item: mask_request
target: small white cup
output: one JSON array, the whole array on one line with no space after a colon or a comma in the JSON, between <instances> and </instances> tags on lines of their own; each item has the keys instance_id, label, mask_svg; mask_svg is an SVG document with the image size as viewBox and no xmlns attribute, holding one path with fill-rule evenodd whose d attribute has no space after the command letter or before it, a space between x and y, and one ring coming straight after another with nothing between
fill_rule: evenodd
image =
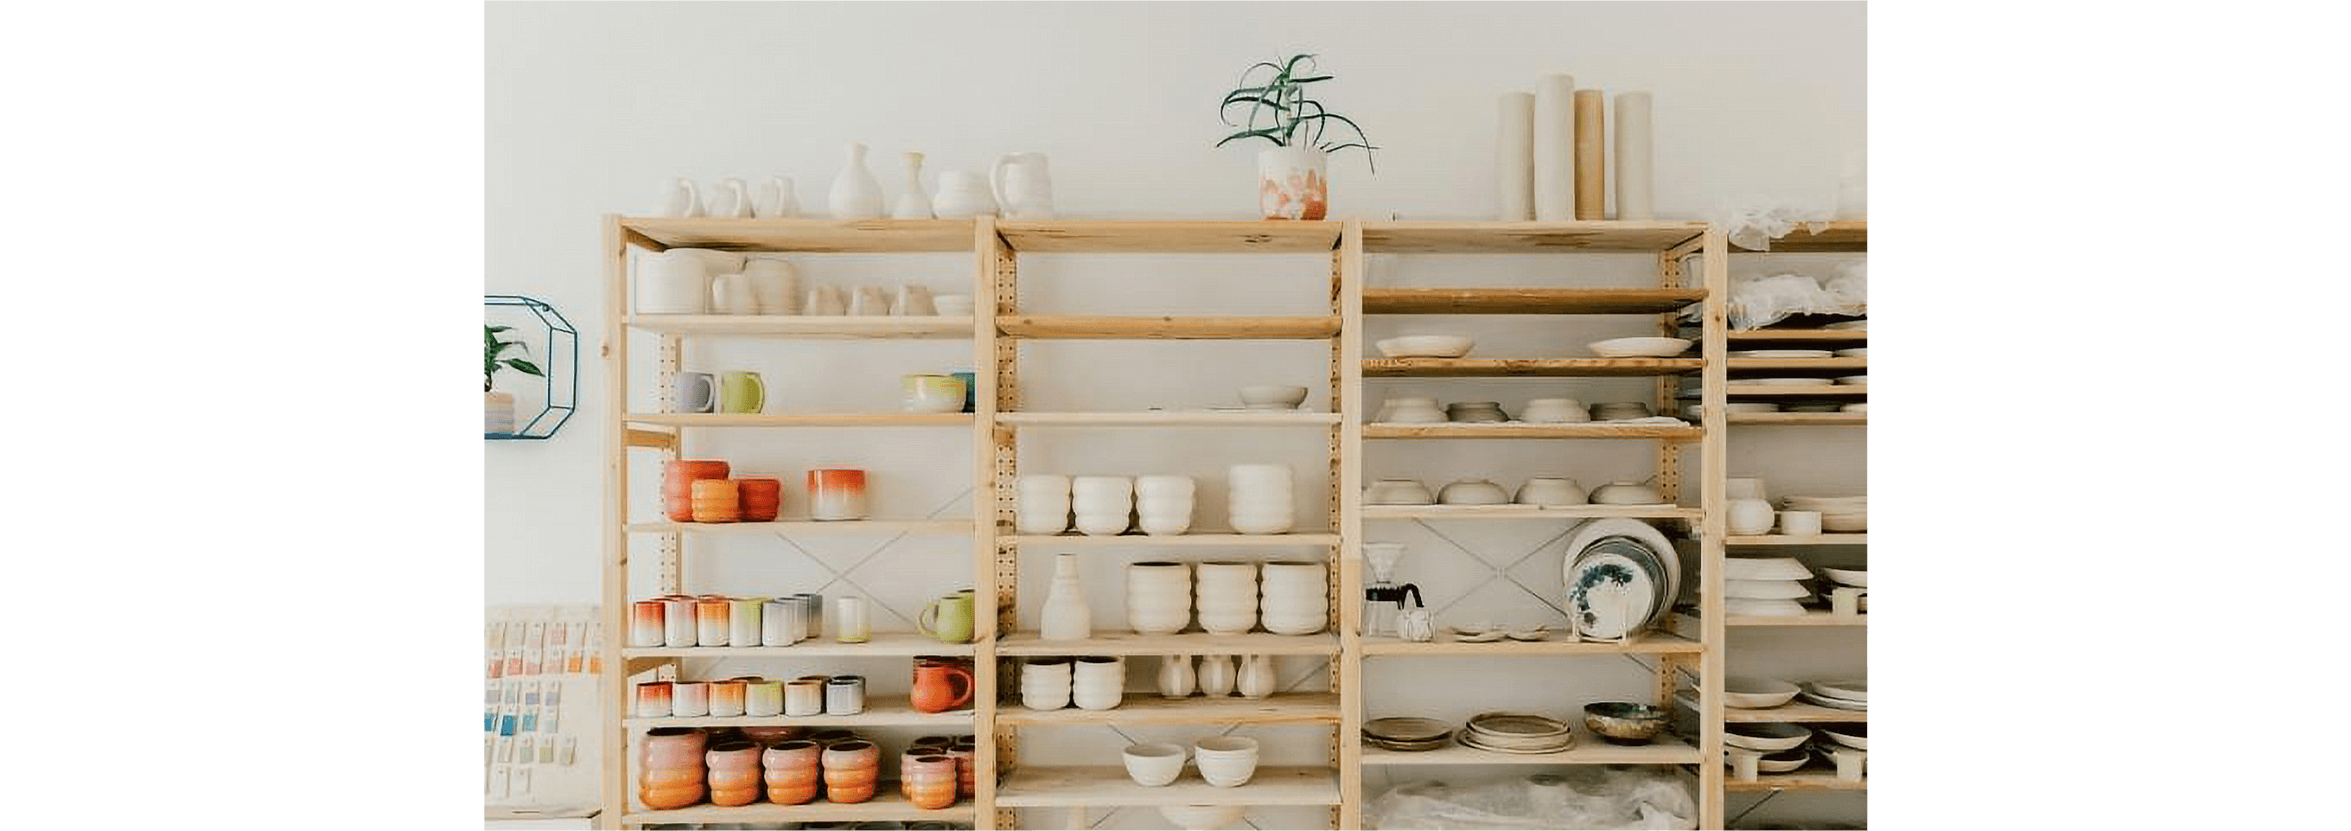
<instances>
[{"instance_id":1,"label":"small white cup","mask_svg":"<svg viewBox=\"0 0 2351 831\"><path fill-rule=\"evenodd\" d=\"M1170 785L1180 776L1185 764L1187 754L1183 746L1170 743L1148 743L1131 745L1125 749L1123 757L1128 774L1136 784L1147 787L1162 787Z\"/></svg>"},{"instance_id":2,"label":"small white cup","mask_svg":"<svg viewBox=\"0 0 2351 831\"><path fill-rule=\"evenodd\" d=\"M1817 511L1806 511L1784 510L1779 513L1779 531L1782 535L1793 536L1816 536L1822 533L1822 513Z\"/></svg>"}]
</instances>

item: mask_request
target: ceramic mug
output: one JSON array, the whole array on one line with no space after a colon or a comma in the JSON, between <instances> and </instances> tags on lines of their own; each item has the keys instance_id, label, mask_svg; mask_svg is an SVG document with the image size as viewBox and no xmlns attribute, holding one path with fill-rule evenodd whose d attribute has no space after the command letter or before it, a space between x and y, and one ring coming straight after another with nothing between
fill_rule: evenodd
<instances>
[{"instance_id":1,"label":"ceramic mug","mask_svg":"<svg viewBox=\"0 0 2351 831\"><path fill-rule=\"evenodd\" d=\"M719 412L752 415L763 411L764 405L764 381L758 373L749 371L730 371L722 374L719 398Z\"/></svg>"},{"instance_id":2,"label":"ceramic mug","mask_svg":"<svg viewBox=\"0 0 2351 831\"><path fill-rule=\"evenodd\" d=\"M715 379L711 374L699 372L680 372L675 374L674 391L677 411L683 413L710 413L716 407L719 397Z\"/></svg>"},{"instance_id":3,"label":"ceramic mug","mask_svg":"<svg viewBox=\"0 0 2351 831\"><path fill-rule=\"evenodd\" d=\"M902 409L908 412L927 413L955 413L961 411L967 399L964 379L951 375L929 374L908 374L901 378Z\"/></svg>"},{"instance_id":4,"label":"ceramic mug","mask_svg":"<svg viewBox=\"0 0 2351 831\"><path fill-rule=\"evenodd\" d=\"M961 380L964 385L964 395L960 411L964 413L971 413L976 412L976 373L969 371L950 372L948 374ZM966 309L966 314L970 310Z\"/></svg>"},{"instance_id":5,"label":"ceramic mug","mask_svg":"<svg viewBox=\"0 0 2351 831\"><path fill-rule=\"evenodd\" d=\"M916 623L918 630L945 643L958 644L969 642L973 636L975 594L968 592L958 592L930 602L918 616Z\"/></svg>"},{"instance_id":6,"label":"ceramic mug","mask_svg":"<svg viewBox=\"0 0 2351 831\"><path fill-rule=\"evenodd\" d=\"M784 716L806 716L823 714L825 707L825 692L823 679L802 678L786 682L784 688Z\"/></svg>"}]
</instances>

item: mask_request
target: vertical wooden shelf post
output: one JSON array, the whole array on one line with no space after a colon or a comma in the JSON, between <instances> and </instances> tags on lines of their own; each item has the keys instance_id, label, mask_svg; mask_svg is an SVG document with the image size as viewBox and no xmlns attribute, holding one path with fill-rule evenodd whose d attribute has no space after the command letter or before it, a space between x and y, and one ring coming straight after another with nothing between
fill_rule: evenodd
<instances>
[{"instance_id":1,"label":"vertical wooden shelf post","mask_svg":"<svg viewBox=\"0 0 2351 831\"><path fill-rule=\"evenodd\" d=\"M1725 823L1723 745L1724 676L1727 672L1724 580L1727 491L1727 305L1729 300L1726 238L1720 227L1707 226L1700 255L1707 296L1702 306L1702 397L1704 436L1701 445L1700 601L1703 645L1699 686L1701 828L1722 829Z\"/></svg>"},{"instance_id":2,"label":"vertical wooden shelf post","mask_svg":"<svg viewBox=\"0 0 2351 831\"><path fill-rule=\"evenodd\" d=\"M1364 255L1362 222L1345 222L1335 257L1335 303L1342 322L1334 347L1333 406L1342 418L1334 430L1334 474L1330 480L1339 506L1334 527L1341 539L1331 558L1337 577L1336 616L1341 652L1332 684L1340 696L1341 719L1335 728L1341 793L1336 828L1362 829L1363 785L1360 730L1364 715L1363 658L1360 630L1362 587L1361 563L1362 521L1361 509L1363 393L1362 367Z\"/></svg>"}]
</instances>

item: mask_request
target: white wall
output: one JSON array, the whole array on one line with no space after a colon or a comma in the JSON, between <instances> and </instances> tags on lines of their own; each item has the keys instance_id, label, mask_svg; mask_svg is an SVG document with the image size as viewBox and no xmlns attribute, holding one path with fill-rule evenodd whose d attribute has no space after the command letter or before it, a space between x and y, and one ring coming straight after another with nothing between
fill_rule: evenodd
<instances>
[{"instance_id":1,"label":"white wall","mask_svg":"<svg viewBox=\"0 0 2351 831\"><path fill-rule=\"evenodd\" d=\"M1491 213L1494 98L1552 72L1573 72L1581 86L1655 92L1657 210L1663 218L1696 218L1720 195L1753 193L1809 202L1830 198L1841 166L1864 151L1864 14L1860 3L494 3L488 11L488 290L547 299L584 327L583 413L556 440L488 445L487 595L491 604L596 601L602 383L592 358L601 340L599 215L646 212L667 178L794 177L803 206L819 210L845 140L869 143L875 172L895 196L898 151L925 151L929 170L979 170L1003 151L1049 153L1064 217L1252 216L1254 149L1209 147L1222 133L1214 105L1247 63L1309 50L1322 56L1324 101L1360 122L1382 148L1375 176L1352 154L1333 162L1334 217L1479 218ZM1303 312L1320 296L1314 265L1294 258L1032 258L1023 259L1025 302L1040 309ZM1287 378L1320 386L1321 352L1285 346L1188 345L1174 362L1162 346L1046 344L1023 369L1039 406L1113 408L1211 403L1236 384ZM812 437L717 430L693 450L788 476L831 459L868 467L891 486L884 511L964 511L955 480L969 446L959 437L847 431ZM900 372L970 366L965 344L695 347L686 368L759 368L791 411L879 406ZM1139 443L1134 433L1068 431L1024 446L1024 465L1073 471L1214 473L1231 462L1283 458L1318 473L1319 438L1201 434L1211 442ZM1369 473L1432 479L1488 474L1510 486L1532 472L1561 471L1589 482L1647 467L1640 448L1513 449L1374 443ZM1373 257L1372 284L1627 283L1645 277L1643 258ZM843 540L812 542L812 553L841 569L877 550L860 583L901 610L970 578L959 540ZM1790 444L1733 447L1733 468L1785 482L1780 492L1857 492L1863 446L1854 437L1781 430ZM688 580L719 587L780 586L825 574L786 555L780 540L741 540L691 559ZM879 259L805 258L809 279L843 284L921 281L946 291L969 283L968 256ZM1645 387L1631 381L1375 383L1368 398L1418 388L1447 399L1498 398L1509 408L1536 394L1631 398ZM1478 326L1488 354L1534 354L1647 327L1646 322L1600 320L1568 332L1499 320L1416 322ZM1414 544L1412 580L1460 594L1464 562L1424 527L1372 528ZM1637 693L1638 668L1559 663L1534 670L1481 662L1463 671L1585 673L1578 697ZM1801 635L1770 650L1827 671L1860 671L1859 638ZM1558 530L1439 528L1457 543L1505 562L1542 544ZM1378 664L1375 715L1397 714L1441 697ZM1096 595L1114 612L1115 557L1087 561ZM1107 824L1157 826L1156 815L1126 812ZM1321 682L1299 661L1284 681ZM920 571L926 562L956 562L955 573ZM1501 615L1540 615L1542 607L1522 604ZM917 579L885 579L898 566Z\"/></svg>"}]
</instances>

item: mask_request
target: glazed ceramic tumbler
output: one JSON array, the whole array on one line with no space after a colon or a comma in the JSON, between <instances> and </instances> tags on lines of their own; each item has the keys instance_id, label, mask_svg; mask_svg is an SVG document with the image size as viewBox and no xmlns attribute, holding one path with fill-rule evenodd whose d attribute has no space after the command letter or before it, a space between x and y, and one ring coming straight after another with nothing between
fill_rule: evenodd
<instances>
[{"instance_id":1,"label":"glazed ceramic tumbler","mask_svg":"<svg viewBox=\"0 0 2351 831\"><path fill-rule=\"evenodd\" d=\"M693 482L691 489L691 502L694 521L698 523L728 523L740 521L740 502L738 486L732 479L701 479Z\"/></svg>"},{"instance_id":2,"label":"glazed ceramic tumbler","mask_svg":"<svg viewBox=\"0 0 2351 831\"><path fill-rule=\"evenodd\" d=\"M722 460L675 460L664 463L663 491L665 515L672 522L692 522L692 486L695 481L707 479L726 479L729 474L729 464Z\"/></svg>"},{"instance_id":3,"label":"glazed ceramic tumbler","mask_svg":"<svg viewBox=\"0 0 2351 831\"><path fill-rule=\"evenodd\" d=\"M747 371L730 371L722 374L719 401L720 412L738 414L757 414L763 411L765 390L763 381L759 373Z\"/></svg>"},{"instance_id":4,"label":"glazed ceramic tumbler","mask_svg":"<svg viewBox=\"0 0 2351 831\"><path fill-rule=\"evenodd\" d=\"M849 521L866 519L867 513L866 472L859 469L817 469L807 472L807 487L811 519L821 521Z\"/></svg>"},{"instance_id":5,"label":"glazed ceramic tumbler","mask_svg":"<svg viewBox=\"0 0 2351 831\"><path fill-rule=\"evenodd\" d=\"M779 515L782 496L780 480L770 477L746 477L733 480L737 486L740 521L749 522L768 522L776 520Z\"/></svg>"}]
</instances>

